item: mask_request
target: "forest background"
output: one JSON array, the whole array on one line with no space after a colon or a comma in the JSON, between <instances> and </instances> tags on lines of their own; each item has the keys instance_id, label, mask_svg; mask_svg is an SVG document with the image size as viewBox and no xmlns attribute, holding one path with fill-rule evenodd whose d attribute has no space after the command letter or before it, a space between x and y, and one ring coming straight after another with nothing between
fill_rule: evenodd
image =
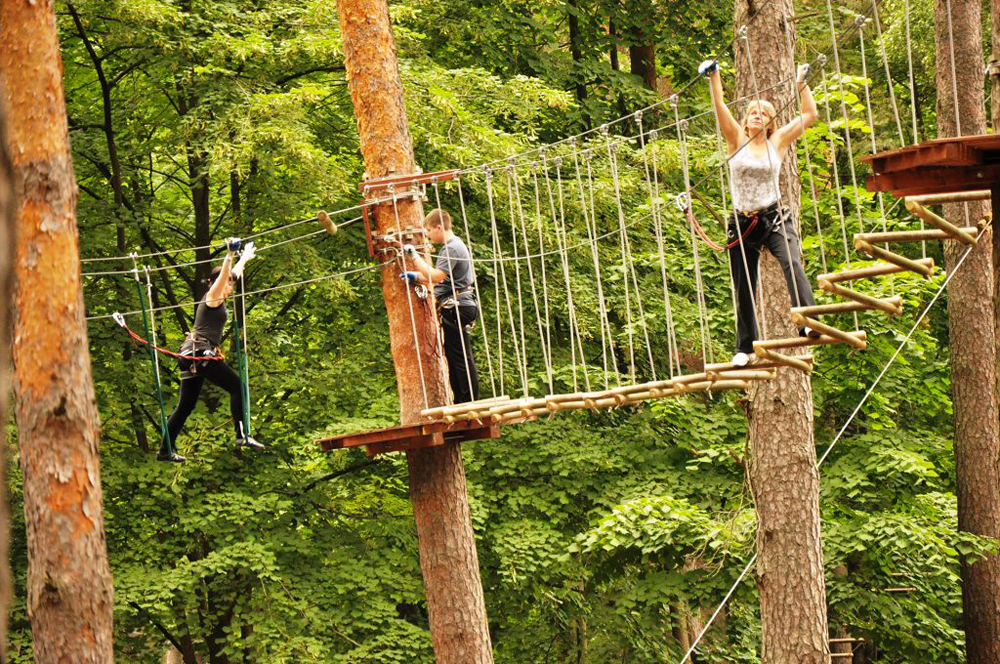
<instances>
[{"instance_id":1,"label":"forest background","mask_svg":"<svg viewBox=\"0 0 1000 664\"><path fill-rule=\"evenodd\" d=\"M250 267L246 289L281 288L246 301L254 432L270 449L256 456L233 451L228 410L220 392L209 388L178 442L189 463L171 467L155 461L159 415L150 364L107 315L140 309L130 261L89 262L85 282L94 375L102 422L102 476L109 557L115 584L115 642L119 662L160 662L168 634L209 662L404 662L433 661L403 456L368 458L359 450L322 454L314 441L325 435L394 425L399 411L380 287L373 271L295 284L368 266L362 226L354 221L335 236L318 235L268 248ZM86 259L218 244L228 235L247 236L358 202L363 172L342 60L335 7L331 1L78 1L58 4L74 164L78 181L81 254ZM504 429L504 438L462 446L488 613L497 662L676 661L753 553L755 519L744 472L745 422L737 394L676 399L603 413L579 414ZM683 88L678 112L691 117L687 148L695 177L710 174L721 164L704 84L686 87L700 61L717 51L731 81L732 6L722 3L587 0L467 2L408 0L390 5L417 160L425 171L477 166L601 125ZM864 638L867 657L878 662L962 662L963 655L958 559L987 545L957 536L945 306L936 306L823 465L821 502L831 631ZM842 51L844 76L815 84L820 103L846 104L850 119L816 122L799 146L807 272L834 271L849 259L839 247L841 207L847 210L847 234L880 220L878 202L849 179L844 127L853 133L856 155L868 152L873 131L881 150L899 146L884 77L870 41L868 73L876 115L868 122L856 40ZM860 315L870 346L863 354L835 346L818 351L814 383L818 450L823 452L939 285L942 277L894 281L907 306L897 318ZM160 342L175 347L191 325L193 285L220 255L207 250L145 258L152 281ZM663 216L683 364L696 367L702 353L689 231L675 210ZM666 129L656 144L663 200L651 201L642 175L645 153L634 143L621 147L621 196L631 222L682 190L682 141ZM756 662L760 631L755 589L745 582L701 648L700 662ZM23 590L27 566L16 430L8 430L15 598L10 627L11 662L33 661ZM652 366L668 363L653 234L640 224L628 231L647 297ZM725 262L702 251L713 355L723 359L731 349L732 315ZM912 52L920 138L935 136L933 43L918 39ZM909 104L902 0L879 5L895 92ZM831 43L824 4L809 0L798 5L798 60L810 60ZM599 339L588 252L567 265L586 340ZM489 254L490 210L482 176L462 183L470 235ZM605 231L618 226L610 168L594 153L597 221ZM553 334L553 383L564 392L576 380L566 329ZM628 274L611 267L605 288L612 317L624 320ZM540 352L530 358L532 394L546 393L549 379ZM910 6L913 32L931 34L930 2ZM301 224L269 235L261 245L289 240L319 227ZM846 25L871 5L849 2L837 9L836 23ZM567 200L569 236L585 237L580 210ZM531 226L554 244L559 230L539 214ZM177 395L176 371L164 363L168 409ZM643 121L667 126L673 112L665 105ZM707 179L704 194L721 211L719 182ZM501 278L488 263L478 267L484 288ZM458 210L457 190L442 186L443 205ZM632 119L612 126L612 135L635 133ZM897 205L888 212L891 225L910 223ZM602 247L603 263L614 266L618 246ZM509 322L487 310L485 330ZM480 327L475 341L481 368L484 346ZM496 370L516 383L516 367ZM723 232L702 212L716 240Z\"/></svg>"}]
</instances>

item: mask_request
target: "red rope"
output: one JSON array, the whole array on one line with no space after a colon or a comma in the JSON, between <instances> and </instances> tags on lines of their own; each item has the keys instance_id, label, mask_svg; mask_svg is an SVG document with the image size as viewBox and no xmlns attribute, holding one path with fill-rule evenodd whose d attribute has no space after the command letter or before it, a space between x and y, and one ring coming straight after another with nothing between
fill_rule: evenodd
<instances>
[{"instance_id":1,"label":"red rope","mask_svg":"<svg viewBox=\"0 0 1000 664\"><path fill-rule=\"evenodd\" d=\"M123 323L119 323L134 342L152 347L156 351L168 356L178 359L193 361L214 360L226 360L220 350L217 355L205 356L201 356L183 355L170 350L159 347L144 339Z\"/></svg>"},{"instance_id":2,"label":"red rope","mask_svg":"<svg viewBox=\"0 0 1000 664\"><path fill-rule=\"evenodd\" d=\"M692 225L696 233L708 247L716 251L725 251L733 248L737 246L750 235L756 226L759 220L759 215L755 212L749 214L751 221L741 236L724 246L715 243L706 233L694 215L691 208L687 207L684 211L688 220Z\"/></svg>"}]
</instances>

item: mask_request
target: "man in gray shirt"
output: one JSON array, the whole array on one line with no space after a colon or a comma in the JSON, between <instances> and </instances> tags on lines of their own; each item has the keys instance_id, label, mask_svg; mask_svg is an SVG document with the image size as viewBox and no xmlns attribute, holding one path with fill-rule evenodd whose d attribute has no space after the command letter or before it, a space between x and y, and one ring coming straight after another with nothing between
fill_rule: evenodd
<instances>
[{"instance_id":1,"label":"man in gray shirt","mask_svg":"<svg viewBox=\"0 0 1000 664\"><path fill-rule=\"evenodd\" d=\"M424 226L432 243L443 246L433 267L409 244L404 249L415 270L402 275L410 282L432 285L444 334L444 351L448 363L450 383L456 404L479 399L478 373L472 351L470 335L472 325L480 315L474 288L475 274L470 252L462 240L453 233L450 214L442 209L435 209L424 218Z\"/></svg>"}]
</instances>

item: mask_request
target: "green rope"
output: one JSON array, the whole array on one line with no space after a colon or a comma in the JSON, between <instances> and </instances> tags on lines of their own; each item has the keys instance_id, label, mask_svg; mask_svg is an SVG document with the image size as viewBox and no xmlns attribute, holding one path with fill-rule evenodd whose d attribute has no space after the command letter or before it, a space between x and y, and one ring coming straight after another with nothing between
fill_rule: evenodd
<instances>
[{"instance_id":1,"label":"green rope","mask_svg":"<svg viewBox=\"0 0 1000 664\"><path fill-rule=\"evenodd\" d=\"M233 327L235 332L237 365L240 381L240 389L243 408L243 428L245 437L249 437L251 433L250 421L251 417L250 408L250 400L248 376L248 357L244 351L242 329L245 325L245 291L242 277L238 280L239 288L239 307L235 308L236 323Z\"/></svg>"},{"instance_id":2,"label":"green rope","mask_svg":"<svg viewBox=\"0 0 1000 664\"><path fill-rule=\"evenodd\" d=\"M146 344L153 364L153 375L156 389L160 412L161 435L166 442L169 452L172 453L176 452L173 442L170 438L166 415L162 386L158 369L158 360L155 350L151 344ZM142 312L145 337L148 339L152 338L146 299L141 283L136 274L136 285Z\"/></svg>"}]
</instances>

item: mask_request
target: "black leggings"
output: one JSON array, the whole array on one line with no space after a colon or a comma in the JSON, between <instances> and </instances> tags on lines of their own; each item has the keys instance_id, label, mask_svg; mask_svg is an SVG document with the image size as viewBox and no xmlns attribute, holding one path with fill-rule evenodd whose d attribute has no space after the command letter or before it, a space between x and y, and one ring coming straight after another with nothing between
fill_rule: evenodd
<instances>
[{"instance_id":1,"label":"black leggings","mask_svg":"<svg viewBox=\"0 0 1000 664\"><path fill-rule=\"evenodd\" d=\"M758 264L760 252L765 246L778 261L783 271L792 307L815 305L810 284L799 259L800 245L793 218L787 208L778 209L776 205L758 212L758 222L742 242L727 250L737 297L737 350L748 354L753 352L753 343L757 338L758 331L752 295L756 290L758 278ZM730 243L746 231L753 218L737 212L728 227L728 239Z\"/></svg>"},{"instance_id":2,"label":"black leggings","mask_svg":"<svg viewBox=\"0 0 1000 664\"><path fill-rule=\"evenodd\" d=\"M478 374L471 343L471 324L477 320L479 313L477 304L464 304L449 308L442 308L440 314L444 335L443 344L449 371L449 380L454 397L455 404L478 400L479 396L479 385ZM456 310L461 321L462 328L460 330L456 320Z\"/></svg>"},{"instance_id":3,"label":"black leggings","mask_svg":"<svg viewBox=\"0 0 1000 664\"><path fill-rule=\"evenodd\" d=\"M206 377L211 382L227 391L230 396L230 408L237 439L243 437L243 422L244 412L242 398L242 384L236 373L223 360L213 360L199 362L195 375L189 374L190 360L179 360L183 378L180 382L180 392L178 405L167 421L170 440L162 440L160 453L165 455L173 451L171 443L176 441L178 433L188 417L193 412Z\"/></svg>"}]
</instances>

